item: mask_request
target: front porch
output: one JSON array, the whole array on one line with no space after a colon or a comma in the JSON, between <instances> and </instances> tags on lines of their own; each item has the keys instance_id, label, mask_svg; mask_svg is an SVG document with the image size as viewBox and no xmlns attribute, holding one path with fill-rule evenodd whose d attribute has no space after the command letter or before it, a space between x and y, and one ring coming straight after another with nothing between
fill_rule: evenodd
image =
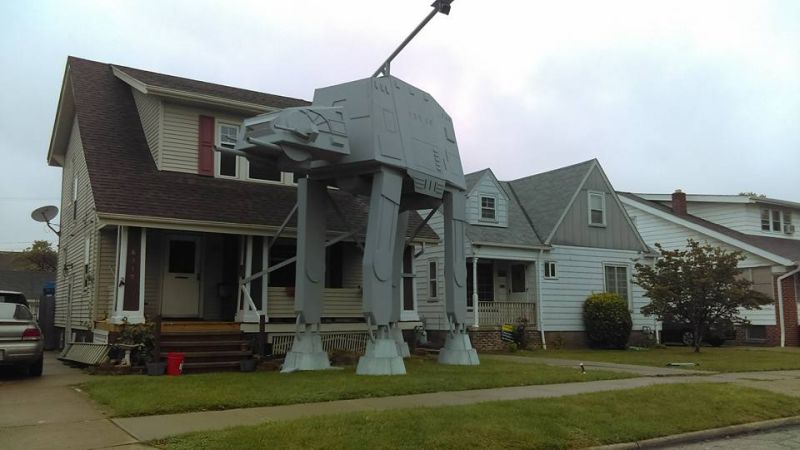
<instances>
[{"instance_id":1,"label":"front porch","mask_svg":"<svg viewBox=\"0 0 800 450\"><path fill-rule=\"evenodd\" d=\"M468 310L474 313L474 322L481 328L492 328L508 324L527 323L529 328L535 328L537 324L537 276L535 262L529 261L492 258L471 257L467 264L467 298Z\"/></svg>"},{"instance_id":2,"label":"front porch","mask_svg":"<svg viewBox=\"0 0 800 450\"><path fill-rule=\"evenodd\" d=\"M125 323L143 323L161 317L163 330L211 329L219 327L257 333L260 319L264 318L268 333L291 333L294 329L295 241L291 238L275 238L271 236L242 235L120 226L103 228L100 232L98 253L101 261L97 282L98 296L95 329L113 331ZM323 327L333 331L345 329L366 330L362 313L361 266L362 253L356 243L333 236L326 251L326 273L323 310ZM403 319L416 324L416 301L404 303Z\"/></svg>"}]
</instances>

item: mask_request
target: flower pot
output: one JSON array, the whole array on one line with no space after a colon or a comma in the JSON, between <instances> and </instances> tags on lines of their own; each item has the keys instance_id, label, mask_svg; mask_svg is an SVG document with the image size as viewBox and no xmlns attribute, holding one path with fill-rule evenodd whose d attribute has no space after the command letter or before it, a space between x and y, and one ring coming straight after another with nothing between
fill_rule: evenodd
<instances>
[{"instance_id":1,"label":"flower pot","mask_svg":"<svg viewBox=\"0 0 800 450\"><path fill-rule=\"evenodd\" d=\"M155 376L164 375L166 370L166 362L147 362L146 367L147 375L151 376Z\"/></svg>"},{"instance_id":2,"label":"flower pot","mask_svg":"<svg viewBox=\"0 0 800 450\"><path fill-rule=\"evenodd\" d=\"M240 361L240 370L243 372L251 372L256 370L258 360L254 359L246 359Z\"/></svg>"}]
</instances>

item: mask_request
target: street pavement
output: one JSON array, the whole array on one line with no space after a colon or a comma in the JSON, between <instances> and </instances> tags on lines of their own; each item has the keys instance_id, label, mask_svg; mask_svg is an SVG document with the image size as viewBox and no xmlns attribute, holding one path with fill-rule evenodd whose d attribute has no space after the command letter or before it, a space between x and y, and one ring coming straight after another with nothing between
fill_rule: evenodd
<instances>
[{"instance_id":1,"label":"street pavement","mask_svg":"<svg viewBox=\"0 0 800 450\"><path fill-rule=\"evenodd\" d=\"M671 449L690 450L775 450L800 449L800 427L794 427L792 428L784 429L761 433L757 433L726 438L717 439L708 441L672 447Z\"/></svg>"}]
</instances>

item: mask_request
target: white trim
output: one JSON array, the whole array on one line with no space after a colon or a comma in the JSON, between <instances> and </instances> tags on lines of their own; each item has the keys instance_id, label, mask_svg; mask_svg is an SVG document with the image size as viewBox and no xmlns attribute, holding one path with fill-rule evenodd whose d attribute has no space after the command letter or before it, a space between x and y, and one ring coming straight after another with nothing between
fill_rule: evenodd
<instances>
[{"instance_id":1,"label":"white trim","mask_svg":"<svg viewBox=\"0 0 800 450\"><path fill-rule=\"evenodd\" d=\"M140 236L139 287L139 299L137 311L124 311L127 315L128 323L133 324L145 323L144 306L145 301L146 257L146 244L147 228L141 228Z\"/></svg>"},{"instance_id":2,"label":"white trim","mask_svg":"<svg viewBox=\"0 0 800 450\"><path fill-rule=\"evenodd\" d=\"M117 244L116 265L115 278L116 286L114 302L114 309L110 321L114 324L120 324L124 322L125 315L123 310L124 296L124 281L125 269L127 261L127 234L128 226L118 226Z\"/></svg>"},{"instance_id":3,"label":"white trim","mask_svg":"<svg viewBox=\"0 0 800 450\"><path fill-rule=\"evenodd\" d=\"M558 280L558 265L556 261L550 260L544 260L542 266L542 275L544 280ZM547 266L552 264L552 268L550 271L550 276L547 275Z\"/></svg>"},{"instance_id":4,"label":"white trim","mask_svg":"<svg viewBox=\"0 0 800 450\"><path fill-rule=\"evenodd\" d=\"M265 235L262 239L262 260L261 269L264 273L261 278L262 284L261 308L260 312L265 318L265 322L269 323L269 317L267 316L268 304L269 272L266 272L269 266L269 250L270 238Z\"/></svg>"},{"instance_id":5,"label":"white trim","mask_svg":"<svg viewBox=\"0 0 800 450\"><path fill-rule=\"evenodd\" d=\"M592 190L587 190L588 222L589 226L596 227L607 227L607 217L606 196L606 192ZM599 196L601 201L601 206L602 220L599 224L592 221L592 211L594 210L592 207L592 200L593 196Z\"/></svg>"},{"instance_id":6,"label":"white trim","mask_svg":"<svg viewBox=\"0 0 800 450\"><path fill-rule=\"evenodd\" d=\"M479 208L478 222L499 223L498 206L498 200L497 195L493 194L487 194L478 192L478 210ZM482 202L483 198L492 199L493 201L493 208L491 208L494 214L494 218L489 218L483 217L483 212L484 208Z\"/></svg>"},{"instance_id":7,"label":"white trim","mask_svg":"<svg viewBox=\"0 0 800 450\"><path fill-rule=\"evenodd\" d=\"M730 245L737 247L743 250L764 258L783 266L793 266L794 262L788 259L774 254L721 233L709 229L705 227L676 216L672 214L644 204L623 195L621 199L624 203L663 219L701 233Z\"/></svg>"},{"instance_id":8,"label":"white trim","mask_svg":"<svg viewBox=\"0 0 800 450\"><path fill-rule=\"evenodd\" d=\"M738 195L715 195L693 194L687 194L687 202L716 203L753 204L765 204L790 208L800 209L800 203L784 200L763 197L753 197ZM633 194L646 200L660 202L671 202L672 198L671 194L634 193Z\"/></svg>"},{"instance_id":9,"label":"white trim","mask_svg":"<svg viewBox=\"0 0 800 450\"><path fill-rule=\"evenodd\" d=\"M439 269L438 258L429 258L427 261L427 291L429 300L438 300L440 297L440 291L441 289L438 277ZM431 282L435 280L436 286L436 296L431 295ZM431 276L431 263L435 264L433 278Z\"/></svg>"},{"instance_id":10,"label":"white trim","mask_svg":"<svg viewBox=\"0 0 800 450\"><path fill-rule=\"evenodd\" d=\"M602 262L603 272L603 292L611 292L606 282L606 269L610 267L619 268L625 268L625 278L627 295L626 302L629 308L629 311L633 313L634 308L631 282L632 272L630 264L611 262Z\"/></svg>"}]
</instances>

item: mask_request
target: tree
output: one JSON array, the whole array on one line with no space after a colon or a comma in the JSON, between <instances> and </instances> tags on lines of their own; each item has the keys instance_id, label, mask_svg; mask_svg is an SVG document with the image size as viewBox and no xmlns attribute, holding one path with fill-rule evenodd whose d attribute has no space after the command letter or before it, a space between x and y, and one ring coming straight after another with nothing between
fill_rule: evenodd
<instances>
[{"instance_id":1,"label":"tree","mask_svg":"<svg viewBox=\"0 0 800 450\"><path fill-rule=\"evenodd\" d=\"M20 267L26 270L45 272L55 272L57 268L58 260L57 252L53 250L50 242L43 240L37 240L33 242L32 246L22 251L15 261Z\"/></svg>"},{"instance_id":2,"label":"tree","mask_svg":"<svg viewBox=\"0 0 800 450\"><path fill-rule=\"evenodd\" d=\"M703 334L714 327L729 323L744 323L739 314L742 308L747 310L758 309L763 305L773 302L771 298L751 289L752 283L739 275L738 263L746 258L738 251L728 251L689 239L686 249L666 250L659 244L655 244L661 255L652 266L640 264L636 265L637 272L634 276L635 282L645 290L645 294L652 302L641 309L642 313L648 316L655 315L660 321L669 320L688 325L693 331L693 344L695 352L699 352Z\"/></svg>"},{"instance_id":3,"label":"tree","mask_svg":"<svg viewBox=\"0 0 800 450\"><path fill-rule=\"evenodd\" d=\"M760 198L764 198L768 197L764 194L760 194L750 191L752 192L741 192L737 195L741 196L752 197Z\"/></svg>"}]
</instances>

